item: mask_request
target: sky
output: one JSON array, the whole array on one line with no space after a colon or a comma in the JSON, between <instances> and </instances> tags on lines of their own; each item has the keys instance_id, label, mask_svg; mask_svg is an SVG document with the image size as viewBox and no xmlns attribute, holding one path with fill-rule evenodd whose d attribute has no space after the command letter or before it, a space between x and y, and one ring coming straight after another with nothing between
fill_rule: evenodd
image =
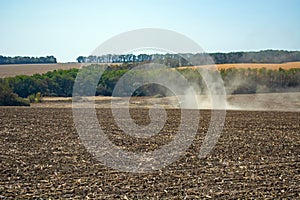
<instances>
[{"instance_id":1,"label":"sky","mask_svg":"<svg viewBox=\"0 0 300 200\"><path fill-rule=\"evenodd\" d=\"M127 31L143 28L157 28L175 31L188 37L196 42L207 52L257 51L267 49L300 50L300 0L247 0L243 1L235 0L42 0L0 0L0 55L9 56L40 56L53 55L61 62L75 62L77 57L81 55L87 56L99 45L114 36Z\"/></svg>"}]
</instances>

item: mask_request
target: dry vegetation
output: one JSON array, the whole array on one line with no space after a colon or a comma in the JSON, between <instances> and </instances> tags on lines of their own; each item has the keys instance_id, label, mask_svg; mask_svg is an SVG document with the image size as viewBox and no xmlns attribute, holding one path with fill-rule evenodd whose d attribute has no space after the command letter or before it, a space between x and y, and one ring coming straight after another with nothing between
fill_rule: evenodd
<instances>
[{"instance_id":1,"label":"dry vegetation","mask_svg":"<svg viewBox=\"0 0 300 200\"><path fill-rule=\"evenodd\" d=\"M240 69L238 68L242 68L249 69L247 68L253 69L258 68L256 69L263 68L275 70L277 70L280 68L287 70L289 69L296 68L300 68L300 62L289 62L287 63L275 64L271 63L265 64L267 63L246 63L228 64L217 64L216 66L218 70L224 69L235 68ZM194 66L192 67L179 67L179 69L191 68L194 69L200 67L198 66Z\"/></svg>"},{"instance_id":2,"label":"dry vegetation","mask_svg":"<svg viewBox=\"0 0 300 200\"><path fill-rule=\"evenodd\" d=\"M226 198L240 199L247 198L280 198L295 199L300 198L300 178L299 174L300 162L300 136L299 113L295 112L247 111L228 111L224 130L215 148L207 158L199 159L197 155L203 138L208 126L210 115L208 110L200 112L202 119L199 123L198 134L188 152L179 160L164 169L151 174L135 174L116 171L105 166L93 158L83 146L75 129L70 108L27 108L1 107L0 112L0 198L16 199L33 198L97 198L106 199L110 198L133 199L144 199L148 198L164 199ZM166 125L159 136L152 138L148 141L141 141L130 138L122 133L116 125L111 115L110 109L103 108L98 110L98 114L101 118L100 123L105 125L107 134L114 143L133 151L142 150L146 147L152 149L163 144L171 138L178 125L180 114L179 110L173 109L167 110L168 118ZM148 110L144 109L133 109L131 113L133 118L140 124L146 124L148 119L144 117Z\"/></svg>"},{"instance_id":3,"label":"dry vegetation","mask_svg":"<svg viewBox=\"0 0 300 200\"><path fill-rule=\"evenodd\" d=\"M234 67L235 68L248 68L252 69L257 68L263 68L277 70L280 68L287 70L289 69L296 68L300 68L300 62L289 62L287 63L278 64L274 64L268 63L270 64L260 63L250 63L232 64L221 64L217 65L217 67L219 70L222 69L226 69Z\"/></svg>"}]
</instances>

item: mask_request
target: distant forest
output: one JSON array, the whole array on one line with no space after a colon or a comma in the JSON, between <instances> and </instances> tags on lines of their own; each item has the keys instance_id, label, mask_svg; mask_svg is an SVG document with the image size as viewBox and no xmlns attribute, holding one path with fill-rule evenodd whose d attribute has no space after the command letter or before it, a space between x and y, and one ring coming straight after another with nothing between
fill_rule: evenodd
<instances>
[{"instance_id":1,"label":"distant forest","mask_svg":"<svg viewBox=\"0 0 300 200\"><path fill-rule=\"evenodd\" d=\"M210 56L215 64L243 63L279 63L300 61L300 51L269 50L263 50L265 51L253 52L242 52L220 53L214 53L206 54L208 53L188 54L150 54L152 55L145 54L135 55L131 54L121 55L116 55L110 54L99 56L94 56L92 55L87 57L81 56L77 57L77 62L82 63L117 63L140 62L155 62L166 65L172 67L188 66L195 64L204 64L211 63L207 60ZM195 63L189 63L186 58L188 58L188 60L195 61Z\"/></svg>"},{"instance_id":2,"label":"distant forest","mask_svg":"<svg viewBox=\"0 0 300 200\"><path fill-rule=\"evenodd\" d=\"M38 57L26 57L28 56L21 57L23 56L8 57L0 55L0 65L3 64L38 64L53 63L57 63L57 61L55 57L54 56Z\"/></svg>"}]
</instances>

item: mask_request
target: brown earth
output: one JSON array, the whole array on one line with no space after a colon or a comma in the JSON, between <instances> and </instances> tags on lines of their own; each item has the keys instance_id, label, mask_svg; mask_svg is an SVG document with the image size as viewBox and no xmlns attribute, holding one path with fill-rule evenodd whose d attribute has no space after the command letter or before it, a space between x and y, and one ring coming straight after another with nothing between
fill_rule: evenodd
<instances>
[{"instance_id":1,"label":"brown earth","mask_svg":"<svg viewBox=\"0 0 300 200\"><path fill-rule=\"evenodd\" d=\"M91 63L83 63L85 64L79 63L58 63L56 64L18 64L4 65L0 65L0 78L7 77L11 77L19 75L27 75L40 74L59 69L67 70L68 69L75 68L79 68L86 65L88 65ZM112 63L115 65L120 65L120 63ZM108 63L102 63L103 65Z\"/></svg>"},{"instance_id":2,"label":"brown earth","mask_svg":"<svg viewBox=\"0 0 300 200\"><path fill-rule=\"evenodd\" d=\"M154 173L136 174L117 171L107 167L92 157L87 151L81 142L75 128L71 108L28 108L0 107L0 199L55 198L66 198L81 199L85 198L108 199L193 199L197 198L212 199L220 198L227 199L253 199L278 198L295 199L300 198L300 130L300 117L298 112L252 111L227 111L225 127L219 140L213 151L205 158L200 159L197 157L201 143L208 127L210 116L210 110L200 110L202 118L199 124L198 134L186 154L172 164ZM145 151L154 149L171 140L178 126L180 111L176 109L167 110L168 116L167 123L159 135L144 141L128 137L116 125L108 108L97 109L101 125L105 128L105 132L114 143L131 151ZM144 118L149 110L143 109L132 109L131 114L138 124L148 124L148 118Z\"/></svg>"},{"instance_id":3,"label":"brown earth","mask_svg":"<svg viewBox=\"0 0 300 200\"><path fill-rule=\"evenodd\" d=\"M49 71L52 71L56 69L63 69L80 68L82 64L78 63L58 63L56 64L20 64L4 65L0 65L0 78L7 77L11 77L19 75L32 75L37 73L40 74L45 73Z\"/></svg>"}]
</instances>

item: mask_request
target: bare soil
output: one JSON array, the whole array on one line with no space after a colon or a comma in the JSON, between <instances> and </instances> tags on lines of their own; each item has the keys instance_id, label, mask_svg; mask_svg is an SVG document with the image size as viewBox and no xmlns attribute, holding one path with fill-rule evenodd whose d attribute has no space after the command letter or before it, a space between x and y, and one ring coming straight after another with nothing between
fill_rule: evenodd
<instances>
[{"instance_id":1,"label":"bare soil","mask_svg":"<svg viewBox=\"0 0 300 200\"><path fill-rule=\"evenodd\" d=\"M74 68L79 68L83 65L79 63L58 63L56 64L20 64L4 65L0 65L0 78L7 77L11 77L19 75L27 75L40 74L59 69L65 69L63 70Z\"/></svg>"},{"instance_id":2,"label":"bare soil","mask_svg":"<svg viewBox=\"0 0 300 200\"><path fill-rule=\"evenodd\" d=\"M120 172L107 167L95 159L84 147L74 126L71 108L32 108L0 107L0 199L55 198L64 198L81 199L85 198L106 199L193 199L197 198L210 199L222 198L227 199L248 199L278 198L295 199L300 198L300 123L299 112L252 111L228 111L224 130L217 144L208 157L200 159L197 156L203 139L207 130L210 118L210 110L200 110L201 117L198 133L189 150L176 162L154 173L137 174ZM111 110L107 108L96 109L101 126L105 127L109 138L117 145L122 146L130 151L145 151L157 148L171 139L178 126L180 114L180 109L167 109L168 118L165 126L159 136L151 138L147 142L128 137L116 125L112 117ZM136 122L142 124L148 124L147 109L132 109L131 113Z\"/></svg>"}]
</instances>

